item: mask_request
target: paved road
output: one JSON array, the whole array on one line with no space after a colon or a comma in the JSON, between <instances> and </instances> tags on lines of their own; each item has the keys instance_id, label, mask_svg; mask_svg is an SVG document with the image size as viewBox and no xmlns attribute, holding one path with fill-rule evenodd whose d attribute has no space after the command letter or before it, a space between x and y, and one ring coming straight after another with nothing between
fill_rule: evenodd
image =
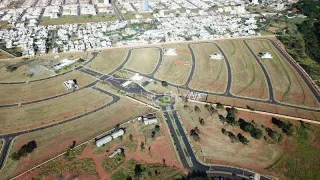
<instances>
[{"instance_id":1,"label":"paved road","mask_svg":"<svg viewBox=\"0 0 320 180\"><path fill-rule=\"evenodd\" d=\"M119 10L117 6L118 5L116 5L114 0L111 0L111 3L115 12L117 16L120 21L124 21L125 20L122 14Z\"/></svg>"}]
</instances>

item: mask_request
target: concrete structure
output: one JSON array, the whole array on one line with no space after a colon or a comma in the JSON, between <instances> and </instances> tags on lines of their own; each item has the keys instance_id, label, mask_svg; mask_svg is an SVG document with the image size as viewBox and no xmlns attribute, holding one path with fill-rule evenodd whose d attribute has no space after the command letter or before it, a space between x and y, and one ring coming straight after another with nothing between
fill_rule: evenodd
<instances>
[{"instance_id":1,"label":"concrete structure","mask_svg":"<svg viewBox=\"0 0 320 180\"><path fill-rule=\"evenodd\" d=\"M211 56L210 54L210 59L218 59L219 60L225 58L220 54L212 54Z\"/></svg>"},{"instance_id":2,"label":"concrete structure","mask_svg":"<svg viewBox=\"0 0 320 180\"><path fill-rule=\"evenodd\" d=\"M146 117L142 118L143 120L143 122L145 125L156 124L158 123L158 121L156 117Z\"/></svg>"},{"instance_id":3,"label":"concrete structure","mask_svg":"<svg viewBox=\"0 0 320 180\"><path fill-rule=\"evenodd\" d=\"M73 80L68 80L63 83L64 85L67 89L67 90L74 89L78 89L77 81L75 79Z\"/></svg>"},{"instance_id":4,"label":"concrete structure","mask_svg":"<svg viewBox=\"0 0 320 180\"><path fill-rule=\"evenodd\" d=\"M111 135L113 139L115 139L123 135L124 135L124 130L123 129L119 129L118 131L112 133Z\"/></svg>"},{"instance_id":5,"label":"concrete structure","mask_svg":"<svg viewBox=\"0 0 320 180\"><path fill-rule=\"evenodd\" d=\"M259 53L259 54L262 59L272 59L273 58L271 54L268 52L263 52Z\"/></svg>"},{"instance_id":6,"label":"concrete structure","mask_svg":"<svg viewBox=\"0 0 320 180\"><path fill-rule=\"evenodd\" d=\"M109 154L109 158L111 158L118 154L124 153L122 152L125 151L121 148L120 148L116 150L110 155Z\"/></svg>"},{"instance_id":7,"label":"concrete structure","mask_svg":"<svg viewBox=\"0 0 320 180\"><path fill-rule=\"evenodd\" d=\"M112 136L108 135L106 136L105 136L97 140L96 141L95 143L97 147L101 147L103 145L108 143L112 141Z\"/></svg>"}]
</instances>

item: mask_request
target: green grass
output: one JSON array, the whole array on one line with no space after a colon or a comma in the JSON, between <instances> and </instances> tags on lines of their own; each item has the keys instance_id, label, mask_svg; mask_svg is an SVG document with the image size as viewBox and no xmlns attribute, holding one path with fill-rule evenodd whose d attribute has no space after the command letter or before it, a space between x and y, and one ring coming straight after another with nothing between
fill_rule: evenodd
<instances>
[{"instance_id":1,"label":"green grass","mask_svg":"<svg viewBox=\"0 0 320 180\"><path fill-rule=\"evenodd\" d=\"M102 163L102 166L105 171L109 173L110 173L122 165L125 161L125 157L121 155L117 155L111 158L107 157L105 157Z\"/></svg>"},{"instance_id":2,"label":"green grass","mask_svg":"<svg viewBox=\"0 0 320 180\"><path fill-rule=\"evenodd\" d=\"M173 167L168 166L161 164L142 164L134 160L130 160L124 164L122 168L112 175L111 178L113 180L123 180L129 177L131 177L134 179L154 180L157 179L161 180L164 179L170 179L178 174L182 173L177 169ZM143 171L140 177L135 177L134 169L136 164L141 164ZM159 174L155 174L155 170L157 170Z\"/></svg>"},{"instance_id":3,"label":"green grass","mask_svg":"<svg viewBox=\"0 0 320 180\"><path fill-rule=\"evenodd\" d=\"M102 15L98 14L91 17L89 15L71 16L63 16L59 18L56 19L44 18L41 19L40 25L55 25L71 23L84 23L91 22L108 21L112 21L117 20L117 17L114 15Z\"/></svg>"},{"instance_id":4,"label":"green grass","mask_svg":"<svg viewBox=\"0 0 320 180\"><path fill-rule=\"evenodd\" d=\"M97 172L96 171L95 162L94 164L93 160L88 158L74 161L65 164L63 163L61 158L57 158L57 159L51 161L47 163L42 166L40 166L40 170L41 172L33 179L38 180L43 179L46 177L53 175L58 175L64 172L79 173L84 174L89 177L95 178L96 179L99 177Z\"/></svg>"},{"instance_id":5,"label":"green grass","mask_svg":"<svg viewBox=\"0 0 320 180\"><path fill-rule=\"evenodd\" d=\"M302 127L296 127L296 133L295 137L290 138L288 143L294 147L287 148L282 157L280 158L270 167L268 169L278 173L285 175L289 179L320 179L320 173L319 175L320 165L320 155L319 138L320 134L319 133L319 129L309 129ZM315 142L313 142L312 137L316 136Z\"/></svg>"},{"instance_id":6,"label":"green grass","mask_svg":"<svg viewBox=\"0 0 320 180\"><path fill-rule=\"evenodd\" d=\"M76 148L70 150L69 148L66 153L64 155L65 159L69 161L75 160L77 156L79 156L83 151L87 145L88 144L84 144Z\"/></svg>"}]
</instances>

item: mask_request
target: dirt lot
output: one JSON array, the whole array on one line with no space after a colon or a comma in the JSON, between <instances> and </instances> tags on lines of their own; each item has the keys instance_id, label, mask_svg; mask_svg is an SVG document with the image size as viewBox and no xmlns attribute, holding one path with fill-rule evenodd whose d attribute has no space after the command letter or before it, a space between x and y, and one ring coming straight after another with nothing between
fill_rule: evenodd
<instances>
[{"instance_id":1,"label":"dirt lot","mask_svg":"<svg viewBox=\"0 0 320 180\"><path fill-rule=\"evenodd\" d=\"M185 126L188 132L195 127L199 127L200 131L200 141L196 142L191 138L199 159L209 163L213 163L239 166L252 169L258 172L270 174L285 179L293 179L301 176L310 177L306 179L316 179L312 177L318 177L319 157L320 148L319 133L319 126L305 125L308 127L307 134L309 134L307 139L301 140L301 134L300 130L301 126L299 121L289 121L295 126L294 136L288 136L282 133L283 137L282 142L270 142L263 139L259 140L253 139L250 134L243 131L237 126L233 127L221 122L217 114L210 116L203 105L197 104L202 111L198 113L194 112L193 108L195 104L188 103L191 110L183 108L181 104L176 106ZM254 122L263 132L264 136L269 137L264 128L268 127L281 133L281 130L271 122L271 116L262 115L248 112L239 112L236 119L241 118L249 122ZM232 143L229 137L221 132L222 127L235 134L240 133L249 140L249 144L245 146L238 142ZM205 120L205 125L199 124L199 116ZM218 113L224 116L226 115L226 110L218 110ZM299 169L299 173L294 174L295 168ZM309 170L304 167L313 167ZM294 163L290 158L294 159Z\"/></svg>"},{"instance_id":2,"label":"dirt lot","mask_svg":"<svg viewBox=\"0 0 320 180\"><path fill-rule=\"evenodd\" d=\"M3 82L8 82L27 81L44 78L54 75L54 72L50 71L47 67L49 67L55 64L59 61L66 58L74 60L75 59L77 59L81 57L85 59L89 59L93 56L88 52L69 52L67 53L60 53L59 55L55 54L46 55L32 58L26 58L15 60L8 60L4 61L4 60L0 61L0 81ZM22 63L23 65L21 66L16 70L12 72L7 71L6 67L9 65L15 64L17 63ZM28 75L32 70L32 72L36 71L37 72L32 75L34 76L30 76Z\"/></svg>"},{"instance_id":3,"label":"dirt lot","mask_svg":"<svg viewBox=\"0 0 320 180\"><path fill-rule=\"evenodd\" d=\"M203 90L213 92L224 93L227 86L227 77L228 77L226 64L224 60L220 60L210 59L210 54L221 54L214 44L206 43L196 44L191 45L195 55L196 60L196 64L195 71L189 86L192 88L199 90Z\"/></svg>"},{"instance_id":4,"label":"dirt lot","mask_svg":"<svg viewBox=\"0 0 320 180\"><path fill-rule=\"evenodd\" d=\"M33 101L66 93L72 91L70 90L68 91L63 84L64 81L75 79L77 80L79 88L87 85L95 81L95 78L82 72L78 71L74 71L69 73L53 78L41 81L31 82L27 84L5 84L0 86L0 98L1 96L0 104L6 105L7 104L13 104L23 102L28 102Z\"/></svg>"},{"instance_id":5,"label":"dirt lot","mask_svg":"<svg viewBox=\"0 0 320 180\"><path fill-rule=\"evenodd\" d=\"M271 53L274 59L261 59L261 60L265 67L271 79L276 100L281 102L298 105L311 107L315 108L319 108L320 106L319 102L316 99L310 90L299 75L293 68L285 59L275 48L269 41L265 40L251 40L247 41L249 45L256 54L259 54L260 52L267 51Z\"/></svg>"},{"instance_id":6,"label":"dirt lot","mask_svg":"<svg viewBox=\"0 0 320 180\"><path fill-rule=\"evenodd\" d=\"M156 48L143 48L141 49L136 49L132 50L132 52L130 58L125 66L125 67L142 73L149 74L154 70L157 64L159 59L159 55L160 51Z\"/></svg>"},{"instance_id":7,"label":"dirt lot","mask_svg":"<svg viewBox=\"0 0 320 180\"><path fill-rule=\"evenodd\" d=\"M11 55L2 50L0 50L0 59L14 58L15 57Z\"/></svg>"},{"instance_id":8,"label":"dirt lot","mask_svg":"<svg viewBox=\"0 0 320 180\"><path fill-rule=\"evenodd\" d=\"M101 51L99 55L90 63L86 66L88 67L99 72L104 73L109 73L121 65L121 64L125 59L128 53L128 49L126 48L114 48L116 49L109 50L105 50Z\"/></svg>"},{"instance_id":9,"label":"dirt lot","mask_svg":"<svg viewBox=\"0 0 320 180\"><path fill-rule=\"evenodd\" d=\"M32 153L18 162L14 161L9 157L2 172L6 176L3 178L11 177L23 172L36 165L41 163L50 158L64 151L75 141L79 144L80 143L96 136L101 133L113 127L117 124L149 112L149 108L147 108L125 98L121 98L119 102L94 113L86 116L74 121L52 128L20 136L14 141L12 150L11 150L10 154L15 151L23 145L31 140L36 140L38 148Z\"/></svg>"},{"instance_id":10,"label":"dirt lot","mask_svg":"<svg viewBox=\"0 0 320 180\"><path fill-rule=\"evenodd\" d=\"M110 97L96 90L90 88L88 89L81 90L66 96L58 98L43 102L27 105L20 107L1 108L0 113L2 118L2 127L0 133L7 133L24 130L36 127L41 126L70 118L92 110L102 106L107 103L111 101Z\"/></svg>"},{"instance_id":11,"label":"dirt lot","mask_svg":"<svg viewBox=\"0 0 320 180\"><path fill-rule=\"evenodd\" d=\"M75 174L79 174L79 179L84 179L89 178L106 180L111 178L111 176L120 170L133 160L138 161L140 163L151 165L157 163L160 170L164 167L162 164L164 159L168 169L169 167L180 173L179 168L180 166L177 159L175 151L169 136L168 131L160 114L157 114L158 118L161 119L160 124L160 132L157 132L154 140L151 136L151 133L155 125L144 125L140 122L136 120L121 127L125 128L126 132L122 139L118 138L104 146L98 148L94 145L94 141L90 141L83 151L78 155L74 161L69 162L61 158L57 161L55 160L17 179L30 179L39 176L39 174L45 175L46 179L61 177L61 173L65 177ZM125 155L125 159L118 164L106 164L103 161L110 160L109 156L112 152L120 147L124 148ZM95 164L91 163L84 170L88 170L83 172L81 164L77 165L78 169L70 168L73 171L63 170L56 165L58 165L63 167L67 165L70 166L82 160L89 160ZM141 149L140 145L141 141L145 143L145 149ZM34 154L30 154L27 158L23 158L21 161L25 162L25 159L30 158L29 156L35 156ZM133 140L130 139L130 134L133 134ZM164 172L161 172L163 175L169 175ZM105 169L105 166L112 169ZM95 165L95 169L91 167ZM94 176L96 173L98 177ZM88 169L92 169L89 172ZM68 140L71 142L72 139ZM39 144L38 148L40 148Z\"/></svg>"},{"instance_id":12,"label":"dirt lot","mask_svg":"<svg viewBox=\"0 0 320 180\"><path fill-rule=\"evenodd\" d=\"M190 52L186 44L173 44L169 45L164 45L163 47L165 50L170 48L174 48L177 52L177 56L163 55L163 59L161 65L157 71L155 75L157 78L171 83L180 85L184 85L188 78L190 74L191 70L192 63L191 56Z\"/></svg>"},{"instance_id":13,"label":"dirt lot","mask_svg":"<svg viewBox=\"0 0 320 180\"><path fill-rule=\"evenodd\" d=\"M216 41L222 49L226 55L229 61L231 66L232 78L231 93L238 96L250 97L260 99L268 99L268 88L265 77L261 68L249 51L246 47L242 40L225 40L221 41Z\"/></svg>"}]
</instances>

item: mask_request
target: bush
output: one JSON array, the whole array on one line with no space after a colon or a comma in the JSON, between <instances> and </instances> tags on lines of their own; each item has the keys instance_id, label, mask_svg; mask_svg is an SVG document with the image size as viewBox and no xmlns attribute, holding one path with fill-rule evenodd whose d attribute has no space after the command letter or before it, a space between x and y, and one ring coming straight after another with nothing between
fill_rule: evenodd
<instances>
[{"instance_id":1,"label":"bush","mask_svg":"<svg viewBox=\"0 0 320 180\"><path fill-rule=\"evenodd\" d=\"M19 152L14 152L11 156L12 159L14 160L18 160L23 156L27 156L27 154L32 153L35 148L36 150L37 146L37 145L35 141L33 141L35 140L31 141L21 147L18 151Z\"/></svg>"},{"instance_id":2,"label":"bush","mask_svg":"<svg viewBox=\"0 0 320 180\"><path fill-rule=\"evenodd\" d=\"M283 132L290 136L293 134L294 130L292 124L288 122L289 123L286 123L278 119L273 117L272 119L272 123L276 125L281 129L282 129Z\"/></svg>"},{"instance_id":3,"label":"bush","mask_svg":"<svg viewBox=\"0 0 320 180\"><path fill-rule=\"evenodd\" d=\"M249 132L251 136L255 139L261 139L263 137L263 133L262 130L254 126L253 124L242 119L240 119L239 122L240 127L243 131L248 132Z\"/></svg>"},{"instance_id":4,"label":"bush","mask_svg":"<svg viewBox=\"0 0 320 180\"><path fill-rule=\"evenodd\" d=\"M216 105L216 108L221 109L225 108L224 107L224 105L218 102Z\"/></svg>"},{"instance_id":5,"label":"bush","mask_svg":"<svg viewBox=\"0 0 320 180\"><path fill-rule=\"evenodd\" d=\"M247 145L249 142L249 140L240 133L239 134L238 132L237 137L242 144Z\"/></svg>"},{"instance_id":6,"label":"bush","mask_svg":"<svg viewBox=\"0 0 320 180\"><path fill-rule=\"evenodd\" d=\"M169 84L165 81L162 81L161 84L163 87L167 87L168 85Z\"/></svg>"},{"instance_id":7,"label":"bush","mask_svg":"<svg viewBox=\"0 0 320 180\"><path fill-rule=\"evenodd\" d=\"M227 109L227 113L228 113L226 117L226 121L229 125L234 126L238 125L238 121L236 121L236 117L238 112L238 110L232 107L232 108Z\"/></svg>"}]
</instances>

